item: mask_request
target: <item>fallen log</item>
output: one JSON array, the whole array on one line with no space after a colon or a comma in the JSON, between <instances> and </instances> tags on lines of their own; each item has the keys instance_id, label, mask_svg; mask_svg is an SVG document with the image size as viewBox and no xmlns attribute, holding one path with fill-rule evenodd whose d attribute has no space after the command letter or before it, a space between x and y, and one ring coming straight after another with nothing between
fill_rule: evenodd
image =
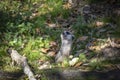
<instances>
[{"instance_id":1,"label":"fallen log","mask_svg":"<svg viewBox=\"0 0 120 80\"><path fill-rule=\"evenodd\" d=\"M23 71L19 70L21 71L13 72L9 72L0 70L0 80L17 80L23 77L24 75Z\"/></svg>"},{"instance_id":2,"label":"fallen log","mask_svg":"<svg viewBox=\"0 0 120 80\"><path fill-rule=\"evenodd\" d=\"M77 69L72 69L74 68L70 69L67 69L58 68L54 69L46 69L42 70L40 74L42 75L42 73L44 78L45 76L46 80L120 80L120 75L119 77L120 70L118 69L111 70L107 71L85 71Z\"/></svg>"},{"instance_id":3,"label":"fallen log","mask_svg":"<svg viewBox=\"0 0 120 80\"><path fill-rule=\"evenodd\" d=\"M30 68L27 61L26 57L20 55L17 51L10 48L6 51L10 54L12 61L13 64L15 62L22 67L25 74L28 76L29 80L36 80L33 73Z\"/></svg>"}]
</instances>

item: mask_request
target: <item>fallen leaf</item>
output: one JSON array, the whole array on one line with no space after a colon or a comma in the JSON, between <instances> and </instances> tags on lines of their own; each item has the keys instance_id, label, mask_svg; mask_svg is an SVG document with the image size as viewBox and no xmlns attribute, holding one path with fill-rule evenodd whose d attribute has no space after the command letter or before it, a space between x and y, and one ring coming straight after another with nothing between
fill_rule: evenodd
<instances>
[{"instance_id":1,"label":"fallen leaf","mask_svg":"<svg viewBox=\"0 0 120 80\"><path fill-rule=\"evenodd\" d=\"M53 23L47 23L48 27L53 28L57 27L57 25Z\"/></svg>"},{"instance_id":2,"label":"fallen leaf","mask_svg":"<svg viewBox=\"0 0 120 80\"><path fill-rule=\"evenodd\" d=\"M83 36L79 38L79 41L84 41L88 39L88 36Z\"/></svg>"},{"instance_id":3,"label":"fallen leaf","mask_svg":"<svg viewBox=\"0 0 120 80\"><path fill-rule=\"evenodd\" d=\"M67 3L63 5L63 8L66 9L70 9L71 8L71 4L69 3Z\"/></svg>"},{"instance_id":4,"label":"fallen leaf","mask_svg":"<svg viewBox=\"0 0 120 80\"><path fill-rule=\"evenodd\" d=\"M95 25L98 27L104 26L104 22L96 21Z\"/></svg>"},{"instance_id":5,"label":"fallen leaf","mask_svg":"<svg viewBox=\"0 0 120 80\"><path fill-rule=\"evenodd\" d=\"M76 68L82 65L83 63L84 62L81 62L77 63L74 67Z\"/></svg>"},{"instance_id":6,"label":"fallen leaf","mask_svg":"<svg viewBox=\"0 0 120 80\"><path fill-rule=\"evenodd\" d=\"M92 46L88 48L91 50L100 51L101 50L100 46Z\"/></svg>"},{"instance_id":7,"label":"fallen leaf","mask_svg":"<svg viewBox=\"0 0 120 80\"><path fill-rule=\"evenodd\" d=\"M56 53L55 51L49 51L47 54L47 56L54 57Z\"/></svg>"},{"instance_id":8,"label":"fallen leaf","mask_svg":"<svg viewBox=\"0 0 120 80\"><path fill-rule=\"evenodd\" d=\"M53 46L57 46L57 43L55 41L51 41L50 44L51 48Z\"/></svg>"},{"instance_id":9,"label":"fallen leaf","mask_svg":"<svg viewBox=\"0 0 120 80\"><path fill-rule=\"evenodd\" d=\"M40 69L47 69L53 67L49 64L51 63L47 61L48 62L46 62L39 67L37 68Z\"/></svg>"},{"instance_id":10,"label":"fallen leaf","mask_svg":"<svg viewBox=\"0 0 120 80\"><path fill-rule=\"evenodd\" d=\"M40 52L47 53L49 49L47 48L41 48L40 50L42 51Z\"/></svg>"}]
</instances>

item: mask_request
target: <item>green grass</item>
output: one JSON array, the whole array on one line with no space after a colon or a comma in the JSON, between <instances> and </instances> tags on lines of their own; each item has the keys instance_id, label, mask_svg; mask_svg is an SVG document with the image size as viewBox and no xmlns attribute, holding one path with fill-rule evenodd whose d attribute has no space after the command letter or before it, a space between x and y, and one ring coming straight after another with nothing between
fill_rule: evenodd
<instances>
[{"instance_id":1,"label":"green grass","mask_svg":"<svg viewBox=\"0 0 120 80\"><path fill-rule=\"evenodd\" d=\"M36 62L40 59L49 60L50 58L46 56L42 51L41 53L41 48L47 48L51 47L49 45L50 41L54 41L58 39L62 30L63 29L60 29L54 30L47 27L46 26L45 24L47 20L47 15L51 15L51 21L54 22L56 17L61 14L64 17L62 18L67 18L69 10L65 10L62 5L63 5L63 3L62 1L54 0L41 0L43 1L37 0L31 0L31 2L27 1L22 3L18 1L13 1L11 2L8 0L4 1L1 1L0 6L0 11L2 15L2 17L0 20L0 28L1 30L0 35L4 35L2 36L0 36L2 42L1 45L0 52L1 56L0 54L1 61L0 59L1 65L0 63L1 67L2 68L8 71L8 69L11 70L16 70L14 66L13 69L9 68L11 61L6 52L6 50L9 46L13 46L21 55L25 55L28 59L30 64L36 65L32 62ZM31 19L29 18L34 14L34 10L37 9L39 15L38 16ZM35 29L39 29L40 30L38 34ZM30 4L25 4L28 3ZM35 4L38 3L40 4ZM37 7L34 7L35 6ZM59 41L60 43L60 40ZM4 58L5 57L7 58Z\"/></svg>"}]
</instances>

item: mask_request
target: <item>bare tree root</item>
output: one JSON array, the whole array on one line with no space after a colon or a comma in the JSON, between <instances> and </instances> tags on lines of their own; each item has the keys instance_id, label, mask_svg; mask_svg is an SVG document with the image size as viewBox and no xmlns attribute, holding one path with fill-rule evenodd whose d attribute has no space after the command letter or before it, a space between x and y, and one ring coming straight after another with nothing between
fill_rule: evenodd
<instances>
[{"instance_id":1,"label":"bare tree root","mask_svg":"<svg viewBox=\"0 0 120 80\"><path fill-rule=\"evenodd\" d=\"M29 80L36 80L33 73L30 68L27 62L26 57L20 55L17 51L12 49L9 49L7 50L11 57L13 63L14 62L15 62L23 68L25 74L28 76Z\"/></svg>"}]
</instances>

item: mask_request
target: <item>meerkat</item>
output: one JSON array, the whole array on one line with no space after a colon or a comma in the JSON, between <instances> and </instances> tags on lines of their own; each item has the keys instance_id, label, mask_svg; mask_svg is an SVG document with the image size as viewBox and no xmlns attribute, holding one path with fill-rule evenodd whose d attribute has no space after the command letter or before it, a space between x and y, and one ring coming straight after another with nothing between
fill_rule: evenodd
<instances>
[{"instance_id":1,"label":"meerkat","mask_svg":"<svg viewBox=\"0 0 120 80\"><path fill-rule=\"evenodd\" d=\"M60 49L55 58L55 61L58 62L63 62L64 59L69 57L71 50L72 45L74 37L74 35L68 31L63 31L65 32L61 33L61 41L62 43Z\"/></svg>"}]
</instances>

